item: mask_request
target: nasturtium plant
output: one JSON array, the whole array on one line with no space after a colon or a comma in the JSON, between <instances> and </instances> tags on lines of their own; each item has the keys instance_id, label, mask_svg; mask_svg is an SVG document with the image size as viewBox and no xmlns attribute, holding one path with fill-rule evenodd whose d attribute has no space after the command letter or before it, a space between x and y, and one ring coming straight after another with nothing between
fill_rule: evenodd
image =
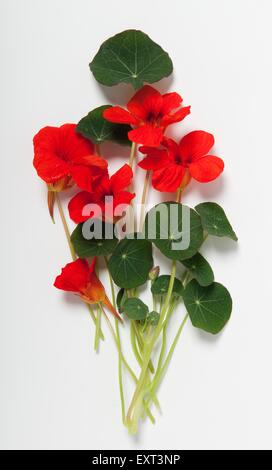
<instances>
[{"instance_id":1,"label":"nasturtium plant","mask_svg":"<svg viewBox=\"0 0 272 470\"><path fill-rule=\"evenodd\" d=\"M186 267L189 271L192 277L197 280L198 283L202 286L207 286L214 282L214 274L212 268L208 262L200 253L196 253L193 257L182 261L182 265Z\"/></svg>"},{"instance_id":2,"label":"nasturtium plant","mask_svg":"<svg viewBox=\"0 0 272 470\"><path fill-rule=\"evenodd\" d=\"M148 313L148 307L144 302L137 298L129 298L124 302L123 306L123 310L127 317L131 319L132 320L144 320L146 317Z\"/></svg>"},{"instance_id":3,"label":"nasturtium plant","mask_svg":"<svg viewBox=\"0 0 272 470\"><path fill-rule=\"evenodd\" d=\"M127 30L112 37L104 42L90 64L90 68L97 81L103 85L112 86L122 82L132 84L135 89L140 88L145 83L154 83L165 77L169 76L173 70L173 64L168 54L146 34L138 30Z\"/></svg>"},{"instance_id":4,"label":"nasturtium plant","mask_svg":"<svg viewBox=\"0 0 272 470\"><path fill-rule=\"evenodd\" d=\"M123 239L117 245L109 261L109 269L112 277L117 286L129 289L137 287L145 283L148 279L149 272L153 265L152 246L149 241L141 239Z\"/></svg>"},{"instance_id":5,"label":"nasturtium plant","mask_svg":"<svg viewBox=\"0 0 272 470\"><path fill-rule=\"evenodd\" d=\"M200 215L203 227L208 234L213 235L219 237L228 237L235 241L239 240L238 239L223 209L217 203L211 202L206 202L196 205L195 209L198 213Z\"/></svg>"},{"instance_id":6,"label":"nasturtium plant","mask_svg":"<svg viewBox=\"0 0 272 470\"><path fill-rule=\"evenodd\" d=\"M112 141L121 144L128 145L132 145L128 138L128 133L131 129L131 126L124 124L120 124L112 123L103 118L103 111L112 107L111 105L104 105L90 111L86 116L81 119L77 125L76 131L96 144L100 144L107 141Z\"/></svg>"},{"instance_id":7,"label":"nasturtium plant","mask_svg":"<svg viewBox=\"0 0 272 470\"><path fill-rule=\"evenodd\" d=\"M162 203L155 206L147 213L145 221L145 237L153 242L162 253L168 258L176 260L182 260L192 257L199 249L203 241L203 229L199 215L192 209L179 203L170 202Z\"/></svg>"},{"instance_id":8,"label":"nasturtium plant","mask_svg":"<svg viewBox=\"0 0 272 470\"><path fill-rule=\"evenodd\" d=\"M118 240L113 233L113 238L94 238L88 239L84 238L83 231L83 224L79 224L72 233L71 238L72 243L74 247L75 251L80 258L83 258L97 256L106 256L112 253L117 245ZM107 231L106 223L103 222L101 231L103 237ZM112 232L114 233L113 229L108 229L110 234Z\"/></svg>"},{"instance_id":9,"label":"nasturtium plant","mask_svg":"<svg viewBox=\"0 0 272 470\"><path fill-rule=\"evenodd\" d=\"M162 296L167 294L169 286L170 279L170 275L160 275L154 282L151 287L151 290L154 295L158 295ZM172 293L176 295L177 296L182 296L183 290L183 286L180 280L176 278L175 277L172 292Z\"/></svg>"},{"instance_id":10,"label":"nasturtium plant","mask_svg":"<svg viewBox=\"0 0 272 470\"><path fill-rule=\"evenodd\" d=\"M219 333L229 319L232 311L232 299L227 289L222 284L215 282L208 286L200 286L196 280L192 280L186 287L183 294L184 303L190 317L192 324L196 327L213 334Z\"/></svg>"},{"instance_id":11,"label":"nasturtium plant","mask_svg":"<svg viewBox=\"0 0 272 470\"><path fill-rule=\"evenodd\" d=\"M104 347L104 328L108 328L113 336L112 347L116 347L118 366L118 380L123 423L131 434L137 433L139 421L146 418L155 423L155 409L159 409L158 388L169 365L185 323L189 317L193 326L212 334L219 333L231 317L232 299L227 289L215 281L212 267L199 251L208 236L228 237L237 242L237 237L222 208L214 202L201 202L194 209L180 202L191 197L186 188L192 179L200 184L213 182L224 171L224 161L213 153L214 135L203 130L181 131L176 140L170 137L168 129L183 121L190 113L190 104L183 105L183 94L150 85L172 74L173 65L168 53L145 33L138 30L125 30L104 41L91 63L90 68L96 80L103 85L129 84L130 96L118 103L102 105L92 110L76 124L65 123L60 126L45 126L34 137L34 168L47 187L49 213L54 222L55 205L62 222L72 258L62 269L54 283L55 288L74 294L86 307L94 324L94 350ZM129 144L122 148L122 162L118 168L116 158L105 159L103 142L108 142L107 152L112 148L110 144ZM75 223L71 237L62 204L61 191L70 197L68 205L69 223ZM135 388L128 405L126 401L124 374L128 374ZM146 210L147 198L152 199L155 190L162 193L162 202ZM170 268L164 275L159 275L161 264ZM169 333L171 323L176 330L172 339ZM130 341L123 341L126 334ZM179 374L183 365L180 360ZM141 208L136 204L141 200Z\"/></svg>"}]
</instances>

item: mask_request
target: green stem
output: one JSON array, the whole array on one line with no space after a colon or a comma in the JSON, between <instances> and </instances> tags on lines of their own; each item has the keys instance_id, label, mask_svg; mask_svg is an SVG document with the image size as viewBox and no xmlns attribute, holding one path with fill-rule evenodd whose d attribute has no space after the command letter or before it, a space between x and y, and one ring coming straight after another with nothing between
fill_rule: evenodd
<instances>
[{"instance_id":1,"label":"green stem","mask_svg":"<svg viewBox=\"0 0 272 470\"><path fill-rule=\"evenodd\" d=\"M122 370L122 355L121 342L119 328L119 323L118 319L115 318L115 325L117 342L118 354L118 377L119 385L120 397L121 403L122 417L123 424L125 424L125 403L123 387Z\"/></svg>"},{"instance_id":2,"label":"green stem","mask_svg":"<svg viewBox=\"0 0 272 470\"><path fill-rule=\"evenodd\" d=\"M96 155L101 156L100 149L100 148L99 144L96 144L95 147L95 151Z\"/></svg>"},{"instance_id":3,"label":"green stem","mask_svg":"<svg viewBox=\"0 0 272 470\"><path fill-rule=\"evenodd\" d=\"M71 241L69 229L67 223L58 193L56 192L55 198L56 200L60 216L62 222L66 237L69 247L72 259L75 261L77 258L73 245Z\"/></svg>"},{"instance_id":4,"label":"green stem","mask_svg":"<svg viewBox=\"0 0 272 470\"><path fill-rule=\"evenodd\" d=\"M161 368L163 360L166 347L166 335L168 323L172 313L175 307L175 300L170 303L169 307L163 326L163 331L162 336L163 334L162 340L162 344L159 358L156 373L154 379L155 381L157 376Z\"/></svg>"},{"instance_id":5,"label":"green stem","mask_svg":"<svg viewBox=\"0 0 272 470\"><path fill-rule=\"evenodd\" d=\"M154 311L156 311L156 307L157 308L155 295L152 293L153 308Z\"/></svg>"},{"instance_id":6,"label":"green stem","mask_svg":"<svg viewBox=\"0 0 272 470\"><path fill-rule=\"evenodd\" d=\"M143 363L142 368L137 387L136 388L128 411L127 418L127 423L128 427L131 432L137 432L138 420L140 415L140 411L144 397L144 391L148 366L154 346L160 334L163 327L164 318L168 308L172 293L176 271L176 261L173 261L172 266L170 280L166 297L165 301L160 310L160 317L159 322L151 338L151 340L146 342L145 349L143 353ZM181 198L182 192L185 186L182 182L177 192L176 198L176 202L180 202Z\"/></svg>"},{"instance_id":7,"label":"green stem","mask_svg":"<svg viewBox=\"0 0 272 470\"><path fill-rule=\"evenodd\" d=\"M136 321L132 321L136 336L139 348L139 350L142 354L144 347L144 340L142 336L140 330L139 332L138 326ZM154 366L151 360L150 360L149 364L149 368L151 373L154 373Z\"/></svg>"},{"instance_id":8,"label":"green stem","mask_svg":"<svg viewBox=\"0 0 272 470\"><path fill-rule=\"evenodd\" d=\"M143 360L142 359L141 353L143 350L143 345L144 347L143 341L139 341L141 340L137 334L137 331L139 335L139 331L137 329L137 325L135 321L131 321L131 342L133 351L136 359L140 367L142 367ZM160 411L160 405L158 400L155 394L154 393L152 400L157 409ZM154 367L151 360L150 359L149 365L149 369L151 373L154 373ZM148 375L148 384L150 385L152 381L149 374Z\"/></svg>"},{"instance_id":9,"label":"green stem","mask_svg":"<svg viewBox=\"0 0 272 470\"><path fill-rule=\"evenodd\" d=\"M117 340L115 332L109 319L106 313L105 312L103 306L102 308L102 312L104 316L112 335L116 346L119 353L118 344L118 340ZM121 355L123 364L124 364L135 383L137 383L137 377L129 365L124 356L121 350Z\"/></svg>"},{"instance_id":10,"label":"green stem","mask_svg":"<svg viewBox=\"0 0 272 470\"><path fill-rule=\"evenodd\" d=\"M75 261L77 258L71 239L69 229L61 203L60 198L58 193L56 192L55 198L62 223L66 237L70 251L72 259ZM93 310L89 304L85 303L88 309L92 319L95 325L96 325L96 317L93 311ZM100 330L100 336L102 340L104 340L104 336L102 330Z\"/></svg>"},{"instance_id":11,"label":"green stem","mask_svg":"<svg viewBox=\"0 0 272 470\"><path fill-rule=\"evenodd\" d=\"M135 156L136 154L136 150L137 146L136 143L132 142L130 155L129 160L129 165L133 170Z\"/></svg>"},{"instance_id":12,"label":"green stem","mask_svg":"<svg viewBox=\"0 0 272 470\"><path fill-rule=\"evenodd\" d=\"M119 328L119 323L117 319L115 319L116 335L110 321L105 313L102 307L102 311L105 317L111 332L119 354L118 370L119 386L121 403L122 413L122 420L125 425L125 403L123 390L122 373L122 362L127 369L135 383L137 385L138 381L136 376L129 365L124 356L122 351L121 344ZM146 404L144 402L144 408L147 415L153 424L155 423L154 417ZM114 287L113 283L112 278L108 269L109 274L110 278L111 290L113 294L113 304L116 310L116 305L114 291ZM157 399L155 396L152 402L157 403ZM108 268L108 261L105 257L105 261Z\"/></svg>"},{"instance_id":13,"label":"green stem","mask_svg":"<svg viewBox=\"0 0 272 470\"><path fill-rule=\"evenodd\" d=\"M148 403L153 399L153 395L155 394L158 387L166 371L174 352L176 346L178 342L180 335L187 320L189 316L188 312L184 318L176 334L165 361L158 375L154 378L150 392L150 396L148 399L147 403Z\"/></svg>"},{"instance_id":14,"label":"green stem","mask_svg":"<svg viewBox=\"0 0 272 470\"><path fill-rule=\"evenodd\" d=\"M125 425L125 403L123 387L122 368L122 351L120 334L119 327L119 321L115 317L116 344L118 351L118 374L119 388L121 404L122 416L122 420ZM108 273L110 284L111 289L112 301L115 311L116 309L115 292L112 277L109 269L107 256L104 257Z\"/></svg>"},{"instance_id":15,"label":"green stem","mask_svg":"<svg viewBox=\"0 0 272 470\"><path fill-rule=\"evenodd\" d=\"M152 384L151 391L151 395L146 403L149 403L156 391L165 373L173 354L181 333L189 315L186 314L177 332L171 347L169 351L163 366L161 365L163 361L159 359L157 370L153 379ZM185 288L189 280L190 280L191 274L189 270L186 270L183 276L182 283ZM208 234L206 234L203 239L202 245L207 238ZM166 316L165 327L167 324L167 318Z\"/></svg>"},{"instance_id":16,"label":"green stem","mask_svg":"<svg viewBox=\"0 0 272 470\"><path fill-rule=\"evenodd\" d=\"M174 282L176 271L176 261L173 261L172 266L171 275L170 279L167 293L160 317L159 322L154 332L151 336L151 339L146 342L145 349L143 353L143 363L141 373L128 411L127 418L127 422L129 429L133 432L137 432L137 423L143 398L144 398L144 389L148 367L152 352L157 339L161 331L163 325L164 317L168 308L169 302L171 298Z\"/></svg>"},{"instance_id":17,"label":"green stem","mask_svg":"<svg viewBox=\"0 0 272 470\"><path fill-rule=\"evenodd\" d=\"M130 204L129 210L128 214L129 218L127 227L131 227L129 228L134 232L135 232L137 227L135 217L135 213L133 207L134 207L133 200L132 200ZM137 144L133 142L132 142L130 155L129 160L129 165L133 171L134 165L134 161L136 156ZM128 189L132 194L133 192L133 188L134 186L133 181L133 179Z\"/></svg>"},{"instance_id":18,"label":"green stem","mask_svg":"<svg viewBox=\"0 0 272 470\"><path fill-rule=\"evenodd\" d=\"M95 351L98 351L99 343L100 334L101 322L101 308L99 304L98 305L98 309L96 319L96 325L95 338L94 347Z\"/></svg>"},{"instance_id":19,"label":"green stem","mask_svg":"<svg viewBox=\"0 0 272 470\"><path fill-rule=\"evenodd\" d=\"M180 202L181 201L181 197L183 188L180 186L177 191L176 200L176 202Z\"/></svg>"},{"instance_id":20,"label":"green stem","mask_svg":"<svg viewBox=\"0 0 272 470\"><path fill-rule=\"evenodd\" d=\"M141 201L141 207L140 220L139 231L141 231L143 226L145 214L145 209L146 197L147 197L149 181L150 171L146 171L145 177L144 184Z\"/></svg>"},{"instance_id":21,"label":"green stem","mask_svg":"<svg viewBox=\"0 0 272 470\"><path fill-rule=\"evenodd\" d=\"M142 359L140 354L138 348L136 340L135 327L133 319L131 322L130 329L130 334L132 349L135 357L139 365L142 366Z\"/></svg>"}]
</instances>

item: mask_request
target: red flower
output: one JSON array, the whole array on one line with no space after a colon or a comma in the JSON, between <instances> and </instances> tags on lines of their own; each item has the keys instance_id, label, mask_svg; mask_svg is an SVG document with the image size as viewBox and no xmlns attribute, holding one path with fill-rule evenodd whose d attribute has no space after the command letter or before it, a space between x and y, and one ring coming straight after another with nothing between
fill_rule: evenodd
<instances>
[{"instance_id":1,"label":"red flower","mask_svg":"<svg viewBox=\"0 0 272 470\"><path fill-rule=\"evenodd\" d=\"M214 144L214 139L213 135L203 131L193 131L182 138L178 145L174 140L170 139L164 138L162 144L165 149L155 149L151 147L142 147L138 150L147 155L138 165L145 170L154 170L153 174L152 183L154 188L160 191L173 192L179 188L185 176L187 180L191 177L198 181L203 183L212 181L220 175L224 168L224 163L221 158L211 155L207 155Z\"/></svg>"},{"instance_id":2,"label":"red flower","mask_svg":"<svg viewBox=\"0 0 272 470\"><path fill-rule=\"evenodd\" d=\"M118 106L112 107L105 110L103 114L104 118L114 123L129 124L136 128L128 132L128 138L133 142L154 147L158 147L163 138L163 134L168 125L181 121L190 113L190 106L181 108L182 99L180 95L176 93L169 93L162 95L153 87L146 85L136 93L127 105L128 111Z\"/></svg>"},{"instance_id":3,"label":"red flower","mask_svg":"<svg viewBox=\"0 0 272 470\"><path fill-rule=\"evenodd\" d=\"M59 127L46 127L40 130L35 136L33 140L34 146L34 157L33 164L38 174L49 186L49 190L54 191L60 191L70 186L75 182L81 189L92 191L94 182L107 170L107 161L94 154L94 144L75 132L76 124L65 124Z\"/></svg>"},{"instance_id":4,"label":"red flower","mask_svg":"<svg viewBox=\"0 0 272 470\"><path fill-rule=\"evenodd\" d=\"M91 193L84 191L79 193L71 199L68 206L70 217L76 223L80 223L85 221L90 218L93 214L89 212L83 216L83 210L86 205L91 204L97 204L101 210L103 218L113 220L114 211L118 205L129 205L131 201L136 195L124 190L130 185L133 175L133 173L129 165L125 164L115 174L110 177L107 175L98 183L95 191ZM109 202L105 201L105 196L112 196L113 200Z\"/></svg>"},{"instance_id":5,"label":"red flower","mask_svg":"<svg viewBox=\"0 0 272 470\"><path fill-rule=\"evenodd\" d=\"M114 308L106 295L105 290L101 282L96 275L95 270L96 258L94 258L90 266L86 259L77 259L77 260L67 264L62 270L61 274L57 276L54 285L57 288L65 291L72 292L80 296L83 301L89 304L96 304L102 303L109 309L112 314L122 321L120 317Z\"/></svg>"}]
</instances>

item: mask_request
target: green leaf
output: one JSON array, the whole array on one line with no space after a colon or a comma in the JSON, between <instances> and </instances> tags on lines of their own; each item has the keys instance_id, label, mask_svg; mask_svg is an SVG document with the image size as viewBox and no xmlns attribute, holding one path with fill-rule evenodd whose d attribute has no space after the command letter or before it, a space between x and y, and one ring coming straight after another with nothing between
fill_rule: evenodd
<instances>
[{"instance_id":1,"label":"green leaf","mask_svg":"<svg viewBox=\"0 0 272 470\"><path fill-rule=\"evenodd\" d=\"M145 219L145 237L153 242L164 255L171 259L182 260L192 257L199 249L203 241L203 229L199 215L192 209L179 203L171 202L165 202L157 205L148 212Z\"/></svg>"},{"instance_id":2,"label":"green leaf","mask_svg":"<svg viewBox=\"0 0 272 470\"><path fill-rule=\"evenodd\" d=\"M214 282L214 276L213 271L210 265L204 257L199 253L198 253L191 258L181 262L190 272L193 278L195 278L201 286L207 286Z\"/></svg>"},{"instance_id":3,"label":"green leaf","mask_svg":"<svg viewBox=\"0 0 272 470\"><path fill-rule=\"evenodd\" d=\"M183 300L190 317L193 326L201 329L213 334L217 334L226 324L230 317L232 309L232 299L227 289L222 284L214 283L206 287L200 286L196 280L192 280L186 287L183 294Z\"/></svg>"},{"instance_id":4,"label":"green leaf","mask_svg":"<svg viewBox=\"0 0 272 470\"><path fill-rule=\"evenodd\" d=\"M154 83L165 77L169 76L173 70L173 65L169 56L160 46L150 39L148 35L138 30L126 30L110 38L104 42L90 64L90 68L94 76L98 82L104 85L111 86L121 83L131 83L135 89L142 87L144 83Z\"/></svg>"},{"instance_id":5,"label":"green leaf","mask_svg":"<svg viewBox=\"0 0 272 470\"><path fill-rule=\"evenodd\" d=\"M82 230L84 223L78 225L73 232L71 236L71 240L77 255L81 258L97 256L106 256L112 253L116 246L118 241L114 234L114 228L111 224L98 221L102 224L101 227L101 238L91 238L90 240L86 239L83 235ZM113 233L113 238L105 238L105 233ZM94 223L95 225L95 218Z\"/></svg>"},{"instance_id":6,"label":"green leaf","mask_svg":"<svg viewBox=\"0 0 272 470\"><path fill-rule=\"evenodd\" d=\"M126 292L124 288L121 288L118 292L116 300L116 302L119 313L123 313L123 305L127 298Z\"/></svg>"},{"instance_id":7,"label":"green leaf","mask_svg":"<svg viewBox=\"0 0 272 470\"><path fill-rule=\"evenodd\" d=\"M194 208L200 215L203 227L209 234L219 237L223 237L225 236L237 241L238 239L235 233L232 228L222 207L217 204L213 202L207 202L199 204Z\"/></svg>"},{"instance_id":8,"label":"green leaf","mask_svg":"<svg viewBox=\"0 0 272 470\"><path fill-rule=\"evenodd\" d=\"M144 320L146 317L148 313L148 309L147 305L143 303L140 299L134 298L130 298L125 301L125 302L123 306L123 309L125 313L130 319L135 320Z\"/></svg>"},{"instance_id":9,"label":"green leaf","mask_svg":"<svg viewBox=\"0 0 272 470\"><path fill-rule=\"evenodd\" d=\"M149 241L141 239L126 239L121 240L115 249L109 261L109 270L114 281L119 287L123 287L129 289L137 287L145 283L148 278L149 272L153 265L152 249L152 245Z\"/></svg>"},{"instance_id":10,"label":"green leaf","mask_svg":"<svg viewBox=\"0 0 272 470\"><path fill-rule=\"evenodd\" d=\"M146 318L147 322L154 326L156 326L157 325L159 321L160 315L159 313L155 311L150 311L152 312L149 312Z\"/></svg>"},{"instance_id":11,"label":"green leaf","mask_svg":"<svg viewBox=\"0 0 272 470\"><path fill-rule=\"evenodd\" d=\"M168 289L171 276L167 275L160 275L154 282L151 287L151 290L154 295L163 295L167 294ZM178 296L182 296L183 291L183 287L181 282L176 277L174 280L173 290L172 292Z\"/></svg>"},{"instance_id":12,"label":"green leaf","mask_svg":"<svg viewBox=\"0 0 272 470\"><path fill-rule=\"evenodd\" d=\"M129 125L118 124L112 123L108 121L103 118L103 111L113 106L109 105L105 105L97 108L88 113L88 115L82 118L79 122L76 128L76 131L91 141L96 144L100 144L106 141L113 141L122 144L127 145L131 145L131 143L128 139L127 135L131 128Z\"/></svg>"}]
</instances>

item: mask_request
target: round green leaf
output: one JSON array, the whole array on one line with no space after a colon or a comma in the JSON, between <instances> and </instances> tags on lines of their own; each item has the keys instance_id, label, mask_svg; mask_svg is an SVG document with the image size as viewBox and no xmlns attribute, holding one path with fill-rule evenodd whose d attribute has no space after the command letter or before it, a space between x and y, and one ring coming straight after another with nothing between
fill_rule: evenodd
<instances>
[{"instance_id":1,"label":"round green leaf","mask_svg":"<svg viewBox=\"0 0 272 470\"><path fill-rule=\"evenodd\" d=\"M203 227L209 234L219 237L223 237L225 236L237 241L238 239L231 225L228 220L226 215L222 207L217 204L213 202L207 202L199 204L195 208L199 215L200 215Z\"/></svg>"},{"instance_id":2,"label":"round green leaf","mask_svg":"<svg viewBox=\"0 0 272 470\"><path fill-rule=\"evenodd\" d=\"M109 267L111 275L114 281L119 287L123 287L129 289L137 287L143 284L147 281L149 272L153 265L152 249L152 245L149 241L141 239L125 239L121 240L115 249L109 261Z\"/></svg>"},{"instance_id":3,"label":"round green leaf","mask_svg":"<svg viewBox=\"0 0 272 470\"><path fill-rule=\"evenodd\" d=\"M79 224L72 233L71 238L74 248L78 256L82 258L97 256L106 256L112 253L118 242L118 241L114 234L114 228L112 224L101 222L101 234L101 238L93 238L89 240L84 237L82 231L83 224ZM113 238L105 238L105 233L113 233Z\"/></svg>"},{"instance_id":4,"label":"round green leaf","mask_svg":"<svg viewBox=\"0 0 272 470\"><path fill-rule=\"evenodd\" d=\"M192 257L199 249L203 241L203 229L199 215L192 209L179 203L171 202L165 202L157 205L148 212L145 219L145 237L153 242L164 255L171 259L182 260Z\"/></svg>"},{"instance_id":5,"label":"round green leaf","mask_svg":"<svg viewBox=\"0 0 272 470\"><path fill-rule=\"evenodd\" d=\"M149 36L138 30L126 30L110 38L104 42L90 64L90 68L97 81L103 85L112 86L122 82L125 83L131 83L135 89L142 87L144 83L153 83L171 74L173 70L173 64L168 54L157 44L149 38Z\"/></svg>"},{"instance_id":6,"label":"round green leaf","mask_svg":"<svg viewBox=\"0 0 272 470\"><path fill-rule=\"evenodd\" d=\"M125 313L130 319L135 320L144 320L146 317L148 313L148 309L147 305L143 303L140 299L134 298L129 298L124 302L123 309Z\"/></svg>"},{"instance_id":7,"label":"round green leaf","mask_svg":"<svg viewBox=\"0 0 272 470\"><path fill-rule=\"evenodd\" d=\"M156 326L158 324L160 316L158 312L154 311L150 311L152 312L149 312L146 318L147 322L154 326Z\"/></svg>"},{"instance_id":8,"label":"round green leaf","mask_svg":"<svg viewBox=\"0 0 272 470\"><path fill-rule=\"evenodd\" d=\"M214 277L213 271L210 265L204 257L199 253L198 253L191 258L182 261L182 263L190 272L193 278L195 278L201 286L207 286L213 283Z\"/></svg>"},{"instance_id":9,"label":"round green leaf","mask_svg":"<svg viewBox=\"0 0 272 470\"><path fill-rule=\"evenodd\" d=\"M151 290L154 295L163 295L167 294L168 289L170 280L170 276L168 275L161 275L154 281L151 287ZM172 292L178 296L182 296L183 291L183 287L181 282L176 277L174 280L173 290Z\"/></svg>"},{"instance_id":10,"label":"round green leaf","mask_svg":"<svg viewBox=\"0 0 272 470\"><path fill-rule=\"evenodd\" d=\"M110 105L106 105L96 108L87 114L89 115L82 118L79 122L75 130L86 138L97 144L100 144L106 141L113 141L122 144L127 145L131 145L131 143L128 139L127 135L131 128L129 125L118 124L112 123L108 121L103 118L103 111L113 106Z\"/></svg>"},{"instance_id":11,"label":"round green leaf","mask_svg":"<svg viewBox=\"0 0 272 470\"><path fill-rule=\"evenodd\" d=\"M206 287L200 286L196 280L192 280L186 287L183 294L183 300L190 317L192 324L196 327L213 334L216 334L221 331L229 319L232 311L232 299L227 289L222 284L214 283Z\"/></svg>"}]
</instances>

